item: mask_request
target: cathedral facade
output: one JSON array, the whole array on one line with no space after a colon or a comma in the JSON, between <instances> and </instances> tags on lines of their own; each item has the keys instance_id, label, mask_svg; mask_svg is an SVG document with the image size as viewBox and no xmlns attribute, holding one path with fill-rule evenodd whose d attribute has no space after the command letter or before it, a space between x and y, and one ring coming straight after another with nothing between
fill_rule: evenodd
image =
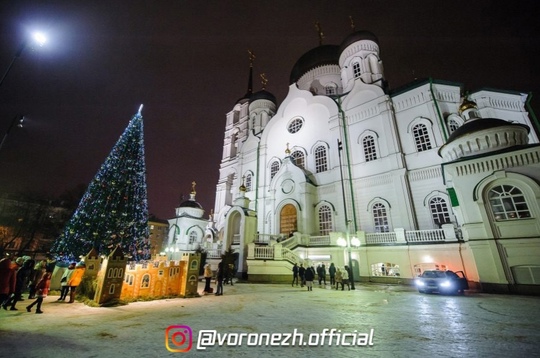
<instances>
[{"instance_id":1,"label":"cathedral facade","mask_svg":"<svg viewBox=\"0 0 540 358\"><path fill-rule=\"evenodd\" d=\"M492 89L482 89L467 94L460 83L431 79L419 80L397 89L388 89L377 37L369 31L354 31L338 45L321 45L305 53L292 68L287 96L279 106L274 95L264 89L253 93L250 79L247 94L238 100L226 117L223 151L215 202L215 226L220 248L236 252L238 274L253 280L271 281L290 278L292 263L351 265L356 281L412 282L413 278L427 268L463 270L470 281L487 290L503 291L540 284L540 186L540 153L536 119L527 106L528 94Z\"/></svg>"}]
</instances>

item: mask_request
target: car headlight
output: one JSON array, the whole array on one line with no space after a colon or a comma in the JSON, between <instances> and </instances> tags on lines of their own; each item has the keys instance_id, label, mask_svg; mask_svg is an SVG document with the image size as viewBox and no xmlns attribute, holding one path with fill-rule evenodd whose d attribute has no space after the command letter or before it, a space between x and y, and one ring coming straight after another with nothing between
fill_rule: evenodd
<instances>
[{"instance_id":1,"label":"car headlight","mask_svg":"<svg viewBox=\"0 0 540 358\"><path fill-rule=\"evenodd\" d=\"M423 281L417 280L416 283L417 286L424 286L425 284Z\"/></svg>"},{"instance_id":2,"label":"car headlight","mask_svg":"<svg viewBox=\"0 0 540 358\"><path fill-rule=\"evenodd\" d=\"M439 285L442 287L451 287L452 285L453 284L449 281L444 281Z\"/></svg>"}]
</instances>

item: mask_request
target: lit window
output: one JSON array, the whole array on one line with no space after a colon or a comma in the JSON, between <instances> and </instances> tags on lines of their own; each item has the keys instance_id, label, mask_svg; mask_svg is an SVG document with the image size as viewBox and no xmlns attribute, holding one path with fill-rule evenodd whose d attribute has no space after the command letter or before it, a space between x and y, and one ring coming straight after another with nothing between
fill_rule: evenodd
<instances>
[{"instance_id":1,"label":"lit window","mask_svg":"<svg viewBox=\"0 0 540 358\"><path fill-rule=\"evenodd\" d=\"M360 66L361 65L357 62L353 64L353 70L354 78L356 78L360 77L361 73Z\"/></svg>"},{"instance_id":2,"label":"lit window","mask_svg":"<svg viewBox=\"0 0 540 358\"><path fill-rule=\"evenodd\" d=\"M529 209L524 196L520 189L511 185L500 185L490 189L488 196L489 202L496 221L509 220L514 220L530 218L531 216Z\"/></svg>"},{"instance_id":3,"label":"lit window","mask_svg":"<svg viewBox=\"0 0 540 358\"><path fill-rule=\"evenodd\" d=\"M289 133L293 134L296 133L302 128L303 124L303 120L300 118L295 118L289 123L288 128Z\"/></svg>"},{"instance_id":4,"label":"lit window","mask_svg":"<svg viewBox=\"0 0 540 358\"><path fill-rule=\"evenodd\" d=\"M330 207L326 205L322 205L319 209L319 227L320 235L329 235L329 234L332 230L332 216Z\"/></svg>"},{"instance_id":5,"label":"lit window","mask_svg":"<svg viewBox=\"0 0 540 358\"><path fill-rule=\"evenodd\" d=\"M305 168L305 157L303 153L303 152L296 150L298 151L294 151L291 155L291 157L295 165L301 168Z\"/></svg>"},{"instance_id":6,"label":"lit window","mask_svg":"<svg viewBox=\"0 0 540 358\"><path fill-rule=\"evenodd\" d=\"M315 149L315 164L316 172L318 173L323 172L328 170L327 157L327 152L325 147L324 146L320 146Z\"/></svg>"},{"instance_id":7,"label":"lit window","mask_svg":"<svg viewBox=\"0 0 540 358\"><path fill-rule=\"evenodd\" d=\"M420 123L420 124L415 125L413 128L413 134L417 150L419 152L431 149L432 148L429 135L428 130L425 124Z\"/></svg>"},{"instance_id":8,"label":"lit window","mask_svg":"<svg viewBox=\"0 0 540 358\"><path fill-rule=\"evenodd\" d=\"M377 159L377 155L374 136L369 135L365 137L364 137L362 141L363 142L363 146L365 158L366 162L371 161Z\"/></svg>"},{"instance_id":9,"label":"lit window","mask_svg":"<svg viewBox=\"0 0 540 358\"><path fill-rule=\"evenodd\" d=\"M434 197L429 201L429 205L433 221L434 221L435 225L439 226L445 223L450 223L450 215L446 201L440 197Z\"/></svg>"},{"instance_id":10,"label":"lit window","mask_svg":"<svg viewBox=\"0 0 540 358\"><path fill-rule=\"evenodd\" d=\"M372 213L374 221L374 226L375 232L389 232L389 227L388 222L387 211L385 205L381 203L377 203L373 205L372 209Z\"/></svg>"},{"instance_id":11,"label":"lit window","mask_svg":"<svg viewBox=\"0 0 540 358\"><path fill-rule=\"evenodd\" d=\"M270 177L272 180L277 173L279 171L280 165L278 161L274 161L271 165L270 170Z\"/></svg>"}]
</instances>

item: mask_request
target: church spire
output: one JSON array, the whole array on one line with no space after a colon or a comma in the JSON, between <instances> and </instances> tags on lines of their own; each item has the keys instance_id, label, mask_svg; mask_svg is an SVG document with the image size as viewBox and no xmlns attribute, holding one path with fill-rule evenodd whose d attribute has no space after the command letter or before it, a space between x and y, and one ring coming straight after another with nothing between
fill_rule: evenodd
<instances>
[{"instance_id":1,"label":"church spire","mask_svg":"<svg viewBox=\"0 0 540 358\"><path fill-rule=\"evenodd\" d=\"M245 97L248 98L252 95L253 91L253 64L256 57L254 53L250 50L248 48L249 59L250 71L249 69L248 89Z\"/></svg>"}]
</instances>

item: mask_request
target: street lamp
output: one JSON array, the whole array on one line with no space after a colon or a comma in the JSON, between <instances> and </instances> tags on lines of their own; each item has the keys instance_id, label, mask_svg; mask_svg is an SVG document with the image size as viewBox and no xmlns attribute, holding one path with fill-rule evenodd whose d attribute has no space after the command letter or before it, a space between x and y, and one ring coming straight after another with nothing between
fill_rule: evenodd
<instances>
[{"instance_id":1,"label":"street lamp","mask_svg":"<svg viewBox=\"0 0 540 358\"><path fill-rule=\"evenodd\" d=\"M347 223L346 238L340 237L337 240L337 244L342 247L346 248L348 253L349 273L349 278L351 283L350 286L352 290L355 290L354 279L354 274L352 262L351 248L353 247L358 248L360 245L360 240L356 237L350 237L350 229L351 219Z\"/></svg>"},{"instance_id":2,"label":"street lamp","mask_svg":"<svg viewBox=\"0 0 540 358\"><path fill-rule=\"evenodd\" d=\"M12 67L15 62L21 55L23 51L26 47L29 41L28 37L22 43L15 54L12 60L0 81L0 86L2 85L5 79L9 73ZM34 32L31 37L32 40L41 47L47 40L46 36L43 33L39 32Z\"/></svg>"},{"instance_id":3,"label":"street lamp","mask_svg":"<svg viewBox=\"0 0 540 358\"><path fill-rule=\"evenodd\" d=\"M11 130L16 123L18 123L16 127L23 128L24 116L20 115L16 115L13 119L4 136L1 142L0 143L0 149L2 148Z\"/></svg>"}]
</instances>

